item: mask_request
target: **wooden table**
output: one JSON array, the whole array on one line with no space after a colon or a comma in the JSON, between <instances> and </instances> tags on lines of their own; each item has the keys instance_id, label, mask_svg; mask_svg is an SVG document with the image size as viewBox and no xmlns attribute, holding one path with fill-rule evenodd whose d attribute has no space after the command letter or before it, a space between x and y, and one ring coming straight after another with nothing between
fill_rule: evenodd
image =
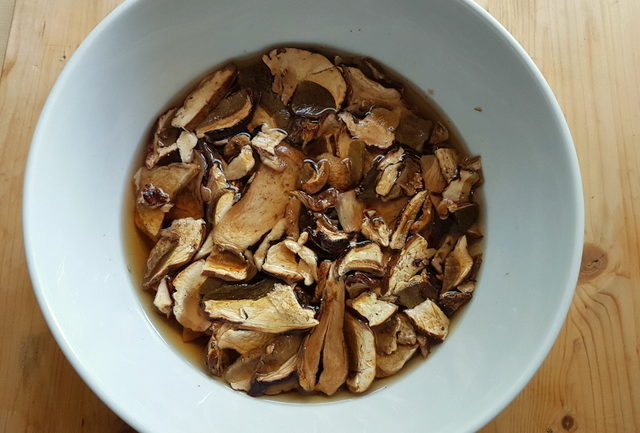
<instances>
[{"instance_id":1,"label":"wooden table","mask_svg":"<svg viewBox=\"0 0 640 433\"><path fill-rule=\"evenodd\" d=\"M482 431L487 433L538 432L640 432L640 47L640 0L479 0L524 46L544 73L560 102L574 136L584 179L586 210L586 240L581 277L567 321L550 355L527 388ZM25 266L20 215L24 165L35 123L47 94L62 67L87 34L121 0L14 0L0 0L0 56L11 23L0 82L0 283L0 429L4 432L124 432L133 431L94 395L67 362L49 332L38 309Z\"/></svg>"}]
</instances>

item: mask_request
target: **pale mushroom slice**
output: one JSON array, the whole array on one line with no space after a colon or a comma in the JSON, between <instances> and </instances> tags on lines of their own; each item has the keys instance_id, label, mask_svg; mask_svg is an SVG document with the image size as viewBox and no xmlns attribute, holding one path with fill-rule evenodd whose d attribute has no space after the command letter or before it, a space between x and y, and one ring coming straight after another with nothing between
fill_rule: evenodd
<instances>
[{"instance_id":1,"label":"pale mushroom slice","mask_svg":"<svg viewBox=\"0 0 640 433\"><path fill-rule=\"evenodd\" d=\"M397 89L387 88L381 84L368 78L361 70L355 67L344 66L342 69L349 88L347 99L347 110L354 110L360 112L367 112L374 107L381 107L389 109L404 108L400 93Z\"/></svg>"},{"instance_id":2,"label":"pale mushroom slice","mask_svg":"<svg viewBox=\"0 0 640 433\"><path fill-rule=\"evenodd\" d=\"M158 119L155 126L151 140L147 147L147 154L145 158L145 164L147 169L152 169L161 159L177 150L178 146L176 142L180 133L180 130L171 126L171 122L178 108L171 108L161 115Z\"/></svg>"},{"instance_id":3,"label":"pale mushroom slice","mask_svg":"<svg viewBox=\"0 0 640 433\"><path fill-rule=\"evenodd\" d=\"M361 316L365 318L370 326L374 327L380 325L386 321L398 310L398 305L378 299L376 294L372 292L366 292L351 301L351 299L346 301L347 305L357 312Z\"/></svg>"},{"instance_id":4,"label":"pale mushroom slice","mask_svg":"<svg viewBox=\"0 0 640 433\"><path fill-rule=\"evenodd\" d=\"M155 294L153 303L157 310L169 318L172 311L173 300L170 293L169 286L168 277L164 277L159 283Z\"/></svg>"},{"instance_id":5,"label":"pale mushroom slice","mask_svg":"<svg viewBox=\"0 0 640 433\"><path fill-rule=\"evenodd\" d=\"M468 245L466 236L462 236L457 242L455 247L451 253L447 257L445 263L443 282L443 291L447 291L457 286L464 280L471 270L474 262L468 251Z\"/></svg>"},{"instance_id":6,"label":"pale mushroom slice","mask_svg":"<svg viewBox=\"0 0 640 433\"><path fill-rule=\"evenodd\" d=\"M344 278L348 297L352 299L355 298L364 292L370 290L376 290L380 285L380 280L373 278L365 273L361 272L354 272Z\"/></svg>"},{"instance_id":7,"label":"pale mushroom slice","mask_svg":"<svg viewBox=\"0 0 640 433\"><path fill-rule=\"evenodd\" d=\"M197 139L196 135L188 131L182 131L176 142L176 143L182 162L187 163L191 163L193 160L193 151L197 144Z\"/></svg>"},{"instance_id":8,"label":"pale mushroom slice","mask_svg":"<svg viewBox=\"0 0 640 433\"><path fill-rule=\"evenodd\" d=\"M299 281L304 280L304 276L299 271L299 266L296 254L283 242L279 242L268 249L265 261L262 265L262 271L268 273L284 280L289 283L293 283Z\"/></svg>"},{"instance_id":9,"label":"pale mushroom slice","mask_svg":"<svg viewBox=\"0 0 640 433\"><path fill-rule=\"evenodd\" d=\"M372 242L366 242L351 248L341 260L338 267L338 273L341 277L352 271L358 271L368 273L374 275L382 275L384 272L383 255L379 245Z\"/></svg>"},{"instance_id":10,"label":"pale mushroom slice","mask_svg":"<svg viewBox=\"0 0 640 433\"><path fill-rule=\"evenodd\" d=\"M355 232L360 231L363 221L364 203L363 203L357 199L355 190L350 190L339 194L335 208L337 213L340 224L345 232Z\"/></svg>"},{"instance_id":11,"label":"pale mushroom slice","mask_svg":"<svg viewBox=\"0 0 640 433\"><path fill-rule=\"evenodd\" d=\"M211 326L212 334L207 344L205 362L207 369L213 376L222 376L228 367L233 363L234 358L234 352L230 350L221 349L218 344L217 335L217 330L221 327L226 325L220 322L213 322Z\"/></svg>"},{"instance_id":12,"label":"pale mushroom slice","mask_svg":"<svg viewBox=\"0 0 640 433\"><path fill-rule=\"evenodd\" d=\"M319 322L314 317L314 310L302 308L297 300L292 286L275 283L273 291L258 299L224 300L207 300L203 302L204 310L212 320L223 320L236 324L238 328L270 333L280 333L295 330L302 330L315 327Z\"/></svg>"},{"instance_id":13,"label":"pale mushroom slice","mask_svg":"<svg viewBox=\"0 0 640 433\"><path fill-rule=\"evenodd\" d=\"M157 166L150 169L143 167L134 176L137 200L134 218L137 227L146 235L153 240L157 240L158 235L163 223L166 212L170 209L163 205L167 203L165 195L171 200L198 174L200 167L196 164L175 163L164 166ZM158 205L158 197L163 197L163 203Z\"/></svg>"},{"instance_id":14,"label":"pale mushroom slice","mask_svg":"<svg viewBox=\"0 0 640 433\"><path fill-rule=\"evenodd\" d=\"M443 342L447 337L449 326L449 319L434 301L428 299L413 308L405 310L404 312L412 321L415 324L416 328L430 337Z\"/></svg>"},{"instance_id":15,"label":"pale mushroom slice","mask_svg":"<svg viewBox=\"0 0 640 433\"><path fill-rule=\"evenodd\" d=\"M346 95L346 83L339 69L323 55L296 48L281 48L273 50L262 57L274 77L272 89L275 93L279 94L283 103L288 104L300 83L305 81L314 83L326 89L332 95L335 110L339 110Z\"/></svg>"},{"instance_id":16,"label":"pale mushroom slice","mask_svg":"<svg viewBox=\"0 0 640 433\"><path fill-rule=\"evenodd\" d=\"M222 377L235 390L248 392L251 388L256 369L260 361L260 355L258 354L247 356L242 356L238 358L227 368Z\"/></svg>"},{"instance_id":17,"label":"pale mushroom slice","mask_svg":"<svg viewBox=\"0 0 640 433\"><path fill-rule=\"evenodd\" d=\"M271 243L280 240L284 235L286 230L287 224L287 218L281 218L274 226L271 230L263 239L259 246L256 250L254 254L254 261L258 270L261 271L268 251L271 245Z\"/></svg>"},{"instance_id":18,"label":"pale mushroom slice","mask_svg":"<svg viewBox=\"0 0 640 433\"><path fill-rule=\"evenodd\" d=\"M202 271L204 275L218 278L227 281L236 281L234 282L248 281L256 275L257 271L251 254L248 250L243 254L232 251L219 249L214 247L212 251L205 261Z\"/></svg>"},{"instance_id":19,"label":"pale mushroom slice","mask_svg":"<svg viewBox=\"0 0 640 433\"><path fill-rule=\"evenodd\" d=\"M458 176L458 154L455 149L447 148L441 148L435 150L435 155L438 161L439 165L442 175L448 183L449 183Z\"/></svg>"},{"instance_id":20,"label":"pale mushroom slice","mask_svg":"<svg viewBox=\"0 0 640 433\"><path fill-rule=\"evenodd\" d=\"M401 215L400 220L391 238L390 244L389 246L393 249L401 249L405 244L406 239L413 224L418 216L418 214L422 208L423 204L427 197L428 191L420 191L411 199L404 209Z\"/></svg>"},{"instance_id":21,"label":"pale mushroom slice","mask_svg":"<svg viewBox=\"0 0 640 433\"><path fill-rule=\"evenodd\" d=\"M458 238L454 235L449 233L445 236L430 263L433 268L441 275L444 271L444 267L445 261L450 252L452 251L458 240Z\"/></svg>"},{"instance_id":22,"label":"pale mushroom slice","mask_svg":"<svg viewBox=\"0 0 640 433\"><path fill-rule=\"evenodd\" d=\"M305 162L303 169L307 174L306 179L300 188L307 194L317 194L325 185L329 178L329 162L326 160L322 160L317 163L311 160Z\"/></svg>"},{"instance_id":23,"label":"pale mushroom slice","mask_svg":"<svg viewBox=\"0 0 640 433\"><path fill-rule=\"evenodd\" d=\"M240 179L248 175L255 165L255 160L251 146L245 144L242 148L239 154L233 159L228 164L224 171L227 180L235 180Z\"/></svg>"},{"instance_id":24,"label":"pale mushroom slice","mask_svg":"<svg viewBox=\"0 0 640 433\"><path fill-rule=\"evenodd\" d=\"M207 115L211 109L217 105L227 94L237 75L237 69L235 65L230 64L204 78L199 84L196 89L189 94L180 108L176 113L171 123L175 127L192 131Z\"/></svg>"},{"instance_id":25,"label":"pale mushroom slice","mask_svg":"<svg viewBox=\"0 0 640 433\"><path fill-rule=\"evenodd\" d=\"M378 165L378 169L383 171L382 172L376 185L375 190L377 194L384 197L388 195L396 184L399 178L401 170L403 166L403 161L405 154L403 149L400 147L396 150L388 153Z\"/></svg>"},{"instance_id":26,"label":"pale mushroom slice","mask_svg":"<svg viewBox=\"0 0 640 433\"><path fill-rule=\"evenodd\" d=\"M172 198L173 205L165 217L165 221L171 221L175 219L185 218L189 217L199 219L204 217L204 204L202 194L202 182L207 166L204 156L198 151L192 151L192 160L199 168L195 177Z\"/></svg>"},{"instance_id":27,"label":"pale mushroom slice","mask_svg":"<svg viewBox=\"0 0 640 433\"><path fill-rule=\"evenodd\" d=\"M432 193L442 193L447 185L447 180L443 177L437 157L434 155L424 155L420 157L421 171L424 183L427 189Z\"/></svg>"},{"instance_id":28,"label":"pale mushroom slice","mask_svg":"<svg viewBox=\"0 0 640 433\"><path fill-rule=\"evenodd\" d=\"M440 121L436 121L435 123L429 139L429 143L433 145L437 145L445 142L449 139L450 135L448 130L446 126Z\"/></svg>"},{"instance_id":29,"label":"pale mushroom slice","mask_svg":"<svg viewBox=\"0 0 640 433\"><path fill-rule=\"evenodd\" d=\"M232 249L239 252L243 252L258 241L284 216L288 202L288 193L295 189L298 179L298 171L293 167L280 173L266 166L262 165L257 171L251 183L241 199L235 204L231 208L213 229L213 240L215 244L228 249Z\"/></svg>"},{"instance_id":30,"label":"pale mushroom slice","mask_svg":"<svg viewBox=\"0 0 640 433\"><path fill-rule=\"evenodd\" d=\"M471 190L480 180L480 175L476 172L465 170L460 170L458 179L451 181L442 194L443 199L450 200L455 203L461 203L469 201Z\"/></svg>"},{"instance_id":31,"label":"pale mushroom slice","mask_svg":"<svg viewBox=\"0 0 640 433\"><path fill-rule=\"evenodd\" d=\"M200 288L208 278L202 275L204 260L200 260L192 263L178 274L177 274L172 283L175 289L173 296L174 300L173 312L176 319L182 326L196 332L205 332L211 325L211 323L202 312L200 306Z\"/></svg>"},{"instance_id":32,"label":"pale mushroom slice","mask_svg":"<svg viewBox=\"0 0 640 433\"><path fill-rule=\"evenodd\" d=\"M388 110L384 108L373 108L362 120L358 120L351 114L347 112L343 112L339 114L339 118L344 122L352 136L360 140L364 141L367 145L381 149L387 149L393 145L395 136L394 132L398 126L400 120L400 116L398 112Z\"/></svg>"},{"instance_id":33,"label":"pale mushroom slice","mask_svg":"<svg viewBox=\"0 0 640 433\"><path fill-rule=\"evenodd\" d=\"M250 91L243 89L228 96L219 102L198 125L195 130L197 137L202 139L206 135L213 137L227 137L238 131L250 120L254 107L253 99Z\"/></svg>"},{"instance_id":34,"label":"pale mushroom slice","mask_svg":"<svg viewBox=\"0 0 640 433\"><path fill-rule=\"evenodd\" d=\"M338 190L343 191L347 189L351 186L351 161L347 159L337 157L331 153L327 152L318 156L318 161L328 163L329 171L327 182L329 186Z\"/></svg>"},{"instance_id":35,"label":"pale mushroom slice","mask_svg":"<svg viewBox=\"0 0 640 433\"><path fill-rule=\"evenodd\" d=\"M360 393L366 391L370 386L375 378L376 372L376 362L375 339L374 334L368 326L346 312L344 324L344 332L348 350L349 358L349 374L346 381L347 386L350 391L356 393Z\"/></svg>"},{"instance_id":36,"label":"pale mushroom slice","mask_svg":"<svg viewBox=\"0 0 640 433\"><path fill-rule=\"evenodd\" d=\"M283 130L271 128L266 124L262 126L261 131L252 138L251 144L256 150L260 156L261 160L264 164L277 171L283 171L285 167L284 162L277 156L275 151L276 147L280 145L287 135Z\"/></svg>"},{"instance_id":37,"label":"pale mushroom slice","mask_svg":"<svg viewBox=\"0 0 640 433\"><path fill-rule=\"evenodd\" d=\"M234 189L229 189L221 195L218 199L215 208L213 222L214 226L217 225L231 208L239 199L239 195Z\"/></svg>"},{"instance_id":38,"label":"pale mushroom slice","mask_svg":"<svg viewBox=\"0 0 640 433\"><path fill-rule=\"evenodd\" d=\"M333 188L329 188L316 195L311 196L301 191L293 191L289 194L297 199L308 209L314 212L323 212L332 207L336 206L339 198L339 192Z\"/></svg>"},{"instance_id":39,"label":"pale mushroom slice","mask_svg":"<svg viewBox=\"0 0 640 433\"><path fill-rule=\"evenodd\" d=\"M383 218L379 217L374 210L366 210L364 218L361 227L361 233L368 239L378 244L382 247L389 247L389 239L391 235L391 231L387 226Z\"/></svg>"},{"instance_id":40,"label":"pale mushroom slice","mask_svg":"<svg viewBox=\"0 0 640 433\"><path fill-rule=\"evenodd\" d=\"M381 378L387 377L395 374L403 368L406 363L415 353L419 346L417 345L398 345L397 349L392 354L382 354L378 353L376 357L376 377Z\"/></svg>"},{"instance_id":41,"label":"pale mushroom slice","mask_svg":"<svg viewBox=\"0 0 640 433\"><path fill-rule=\"evenodd\" d=\"M404 289L408 285L411 278L425 268L428 264L429 260L433 255L435 251L428 248L428 243L426 239L419 235L414 235L405 245L399 254L397 260L389 272L388 287L388 294L396 295Z\"/></svg>"},{"instance_id":42,"label":"pale mushroom slice","mask_svg":"<svg viewBox=\"0 0 640 433\"><path fill-rule=\"evenodd\" d=\"M143 279L143 287L148 288L154 287L159 281L171 271L189 262L199 247L204 237L205 229L205 224L202 219L185 218L183 219L174 220L170 227L163 229L160 233L160 238L149 254Z\"/></svg>"},{"instance_id":43,"label":"pale mushroom slice","mask_svg":"<svg viewBox=\"0 0 640 433\"><path fill-rule=\"evenodd\" d=\"M250 355L259 352L263 352L266 346L273 342L275 335L273 334L249 330L237 329L232 325L224 323L217 331L216 334L217 344L220 349L231 349L243 356Z\"/></svg>"},{"instance_id":44,"label":"pale mushroom slice","mask_svg":"<svg viewBox=\"0 0 640 433\"><path fill-rule=\"evenodd\" d=\"M296 242L291 239L286 239L282 242L288 249L299 257L297 272L301 274L304 278L304 284L308 286L318 280L318 276L317 255L313 250L303 245L308 237L308 233L305 232Z\"/></svg>"}]
</instances>

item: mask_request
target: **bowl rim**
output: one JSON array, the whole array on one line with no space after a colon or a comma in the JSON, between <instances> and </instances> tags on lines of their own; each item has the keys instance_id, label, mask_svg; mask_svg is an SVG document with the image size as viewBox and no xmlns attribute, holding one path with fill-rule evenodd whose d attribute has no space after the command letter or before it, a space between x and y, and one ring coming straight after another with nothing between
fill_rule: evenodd
<instances>
[{"instance_id":1,"label":"bowl rim","mask_svg":"<svg viewBox=\"0 0 640 433\"><path fill-rule=\"evenodd\" d=\"M582 181L576 149L568 126L560 106L548 83L531 58L520 44L496 18L472 0L454 0L466 8L484 22L505 41L525 65L538 86L551 111L561 133L562 145L568 157L569 175L572 182L573 196L570 203L576 216L574 228L571 266L562 296L557 304L551 329L519 376L501 397L489 404L482 413L467 422L468 431L477 431L493 419L521 392L543 363L555 342L564 323L572 301L579 274L584 238L585 211ZM66 64L53 85L42 109L33 134L25 168L22 209L23 241L27 265L32 285L39 307L52 334L66 358L83 380L100 399L123 420L138 431L146 431L146 426L129 411L126 406L111 398L100 386L99 382L87 367L83 365L73 350L46 299L43 288L39 283L39 272L36 265L35 252L27 241L30 237L32 226L28 220L29 211L36 175L33 168L38 148L45 145L43 126L55 103L59 98L61 89L95 40L117 20L135 6L146 0L124 0L93 28Z\"/></svg>"}]
</instances>

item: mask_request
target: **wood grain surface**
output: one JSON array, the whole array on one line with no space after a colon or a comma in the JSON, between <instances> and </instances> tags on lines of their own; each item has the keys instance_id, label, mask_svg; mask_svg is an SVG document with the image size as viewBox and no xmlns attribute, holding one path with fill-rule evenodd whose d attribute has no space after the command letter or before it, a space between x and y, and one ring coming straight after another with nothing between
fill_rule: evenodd
<instances>
[{"instance_id":1,"label":"wood grain surface","mask_svg":"<svg viewBox=\"0 0 640 433\"><path fill-rule=\"evenodd\" d=\"M486 433L640 432L640 48L640 0L477 0L520 41L546 76L564 111L573 134L580 161L585 190L586 214L586 239L581 276L568 318L554 347L539 372L518 397L482 431ZM121 1L117 0L15 0L15 8L1 7L0 23L12 23L0 81L0 286L3 295L0 304L0 424L1 432L128 432L133 430L111 412L84 384L61 353L43 321L31 289L25 263L20 216L24 165L35 123L48 92L65 62L92 28ZM5 47L0 37L0 55Z\"/></svg>"}]
</instances>

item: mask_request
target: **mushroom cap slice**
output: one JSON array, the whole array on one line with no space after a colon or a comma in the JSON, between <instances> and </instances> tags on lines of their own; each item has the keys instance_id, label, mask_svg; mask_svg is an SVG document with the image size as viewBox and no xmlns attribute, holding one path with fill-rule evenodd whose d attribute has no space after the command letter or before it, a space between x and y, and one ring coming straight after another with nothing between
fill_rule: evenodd
<instances>
[{"instance_id":1,"label":"mushroom cap slice","mask_svg":"<svg viewBox=\"0 0 640 433\"><path fill-rule=\"evenodd\" d=\"M449 317L451 316L459 309L472 299L472 294L467 292L453 290L445 292L441 295L437 303L445 314Z\"/></svg>"},{"instance_id":2,"label":"mushroom cap slice","mask_svg":"<svg viewBox=\"0 0 640 433\"><path fill-rule=\"evenodd\" d=\"M446 181L442 174L438 160L435 155L424 155L420 157L421 171L424 183L427 189L432 193L442 193L447 185Z\"/></svg>"},{"instance_id":3,"label":"mushroom cap slice","mask_svg":"<svg viewBox=\"0 0 640 433\"><path fill-rule=\"evenodd\" d=\"M435 150L435 155L438 161L442 175L448 183L458 176L458 155L455 149L447 148L441 148Z\"/></svg>"},{"instance_id":4,"label":"mushroom cap slice","mask_svg":"<svg viewBox=\"0 0 640 433\"><path fill-rule=\"evenodd\" d=\"M348 389L352 392L359 393L367 390L375 378L376 372L376 360L375 341L374 334L368 326L355 318L351 314L345 313L344 331L349 355L349 375L346 381Z\"/></svg>"},{"instance_id":5,"label":"mushroom cap slice","mask_svg":"<svg viewBox=\"0 0 640 433\"><path fill-rule=\"evenodd\" d=\"M418 348L418 344L414 345L398 345L397 349L393 353L388 355L384 354L377 354L376 361L376 377L381 378L390 376L398 372L414 354Z\"/></svg>"},{"instance_id":6,"label":"mushroom cap slice","mask_svg":"<svg viewBox=\"0 0 640 433\"><path fill-rule=\"evenodd\" d=\"M361 112L367 112L374 107L381 107L389 109L404 108L400 93L397 89L387 88L375 81L370 79L358 68L346 66L342 68L344 76L349 88L347 99L347 110L353 110Z\"/></svg>"},{"instance_id":7,"label":"mushroom cap slice","mask_svg":"<svg viewBox=\"0 0 640 433\"><path fill-rule=\"evenodd\" d=\"M216 333L217 343L220 349L231 349L243 356L251 355L258 352L262 352L266 346L273 342L274 338L274 334L259 332L250 330L238 329L232 325L224 323Z\"/></svg>"},{"instance_id":8,"label":"mushroom cap slice","mask_svg":"<svg viewBox=\"0 0 640 433\"><path fill-rule=\"evenodd\" d=\"M173 281L173 285L175 289L173 296L175 302L173 308L173 312L176 319L182 326L196 332L205 332L211 325L211 323L202 312L200 306L200 288L208 278L202 275L204 260L200 260L192 263L175 277Z\"/></svg>"},{"instance_id":9,"label":"mushroom cap slice","mask_svg":"<svg viewBox=\"0 0 640 433\"><path fill-rule=\"evenodd\" d=\"M339 117L345 124L353 137L363 141L368 145L381 149L387 149L393 145L395 137L394 133L400 121L400 114L395 111L391 111L384 108L375 108L363 119L358 121L353 115L347 112L340 113Z\"/></svg>"},{"instance_id":10,"label":"mushroom cap slice","mask_svg":"<svg viewBox=\"0 0 640 433\"><path fill-rule=\"evenodd\" d=\"M333 97L335 110L340 109L346 94L346 83L339 69L323 55L296 48L282 48L272 50L262 58L274 77L272 88L274 92L279 94L283 103L288 104L299 84L305 81L316 83L326 89Z\"/></svg>"},{"instance_id":11,"label":"mushroom cap slice","mask_svg":"<svg viewBox=\"0 0 640 433\"><path fill-rule=\"evenodd\" d=\"M360 231L363 221L364 204L356 198L356 190L350 190L339 194L335 208L337 212L340 223L344 231L349 232L355 232Z\"/></svg>"},{"instance_id":12,"label":"mushroom cap slice","mask_svg":"<svg viewBox=\"0 0 640 433\"><path fill-rule=\"evenodd\" d=\"M284 242L280 242L270 247L267 252L266 259L262 265L262 270L277 277L281 278L290 283L303 280L304 276L299 271L299 265L295 253L288 248Z\"/></svg>"},{"instance_id":13,"label":"mushroom cap slice","mask_svg":"<svg viewBox=\"0 0 640 433\"><path fill-rule=\"evenodd\" d=\"M383 256L379 245L372 242L368 242L352 247L342 259L338 267L338 273L341 277L352 271L358 271L368 273L374 275L381 275L384 271Z\"/></svg>"},{"instance_id":14,"label":"mushroom cap slice","mask_svg":"<svg viewBox=\"0 0 640 433\"><path fill-rule=\"evenodd\" d=\"M390 245L391 249L401 249L405 244L405 242L411 228L417 217L419 212L422 208L423 204L427 197L428 191L420 191L413 197L411 199L404 209L401 215L400 220L391 238Z\"/></svg>"},{"instance_id":15,"label":"mushroom cap slice","mask_svg":"<svg viewBox=\"0 0 640 433\"><path fill-rule=\"evenodd\" d=\"M273 228L277 221L283 217L288 203L288 193L296 188L298 177L298 171L293 167L280 173L266 166L262 165L257 171L253 180L242 198L235 204L231 208L213 230L213 240L216 245L237 251L242 252L260 240L264 234Z\"/></svg>"},{"instance_id":16,"label":"mushroom cap slice","mask_svg":"<svg viewBox=\"0 0 640 433\"><path fill-rule=\"evenodd\" d=\"M235 132L250 120L254 107L251 93L245 89L243 89L228 96L218 103L216 107L212 109L203 121L196 127L195 131L198 138L203 138L207 133L211 136L218 137L222 134L227 137Z\"/></svg>"},{"instance_id":17,"label":"mushroom cap slice","mask_svg":"<svg viewBox=\"0 0 640 433\"><path fill-rule=\"evenodd\" d=\"M257 271L252 257L247 256L230 251L213 248L204 265L202 272L204 275L218 278L227 281L248 281L256 275Z\"/></svg>"},{"instance_id":18,"label":"mushroom cap slice","mask_svg":"<svg viewBox=\"0 0 640 433\"><path fill-rule=\"evenodd\" d=\"M412 320L418 330L437 340L441 341L445 340L448 333L449 323L449 319L439 307L430 299L425 300L425 301L413 308L405 310L405 314Z\"/></svg>"},{"instance_id":19,"label":"mushroom cap slice","mask_svg":"<svg viewBox=\"0 0 640 433\"><path fill-rule=\"evenodd\" d=\"M365 211L365 215L361 225L361 233L368 239L378 244L382 247L389 247L389 239L391 235L391 232L382 218L377 216L374 210Z\"/></svg>"},{"instance_id":20,"label":"mushroom cap slice","mask_svg":"<svg viewBox=\"0 0 640 433\"><path fill-rule=\"evenodd\" d=\"M277 171L281 171L285 169L285 164L276 154L276 149L282 142L287 135L283 130L269 127L267 124L263 124L259 133L251 139L251 144L257 151L260 156L263 163L268 166Z\"/></svg>"},{"instance_id":21,"label":"mushroom cap slice","mask_svg":"<svg viewBox=\"0 0 640 433\"><path fill-rule=\"evenodd\" d=\"M179 149L176 141L180 132L178 129L171 126L171 122L178 108L172 108L163 113L158 119L153 134L152 139L148 146L145 160L145 164L148 169L153 168L161 159Z\"/></svg>"},{"instance_id":22,"label":"mushroom cap slice","mask_svg":"<svg viewBox=\"0 0 640 433\"><path fill-rule=\"evenodd\" d=\"M278 220L271 230L263 239L259 246L256 250L254 256L254 261L258 270L261 271L268 251L271 245L270 243L278 240L284 236L286 230L287 222L286 218L282 218Z\"/></svg>"},{"instance_id":23,"label":"mushroom cap slice","mask_svg":"<svg viewBox=\"0 0 640 433\"><path fill-rule=\"evenodd\" d=\"M415 275L427 266L429 258L433 256L434 251L429 249L427 240L419 235L414 235L405 245L401 251L395 263L392 267L389 273L388 288L388 292L393 295L397 294L407 286L411 277Z\"/></svg>"},{"instance_id":24,"label":"mushroom cap slice","mask_svg":"<svg viewBox=\"0 0 640 433\"><path fill-rule=\"evenodd\" d=\"M266 295L256 300L251 299L235 300L204 300L204 309L211 319L220 319L236 324L238 328L270 333L276 333L313 328L319 323L314 317L314 310L303 308L299 305L292 286L280 284L275 284L274 289Z\"/></svg>"},{"instance_id":25,"label":"mushroom cap slice","mask_svg":"<svg viewBox=\"0 0 640 433\"><path fill-rule=\"evenodd\" d=\"M359 314L366 319L371 327L380 325L386 321L398 310L398 306L392 303L381 300L378 299L375 293L371 292L366 292L352 300L347 300L347 305L354 309Z\"/></svg>"},{"instance_id":26,"label":"mushroom cap slice","mask_svg":"<svg viewBox=\"0 0 640 433\"><path fill-rule=\"evenodd\" d=\"M480 175L476 172L465 170L460 170L460 178L451 181L442 194L443 199L450 200L455 203L463 203L469 201L471 191L474 185L480 181Z\"/></svg>"},{"instance_id":27,"label":"mushroom cap slice","mask_svg":"<svg viewBox=\"0 0 640 433\"><path fill-rule=\"evenodd\" d=\"M172 121L174 127L192 130L206 117L210 110L220 102L228 92L236 77L237 73L236 65L230 64L204 78L199 84L196 89L191 92L184 101L183 105L176 113Z\"/></svg>"},{"instance_id":28,"label":"mushroom cap slice","mask_svg":"<svg viewBox=\"0 0 640 433\"><path fill-rule=\"evenodd\" d=\"M451 253L446 257L443 281L443 290L447 291L459 285L467 276L469 274L474 263L473 258L469 255L467 240L466 236L462 236L457 242L455 247Z\"/></svg>"},{"instance_id":29,"label":"mushroom cap slice","mask_svg":"<svg viewBox=\"0 0 640 433\"><path fill-rule=\"evenodd\" d=\"M183 219L174 220L170 227L165 229L160 232L160 238L156 244L152 249L148 258L146 271L143 280L143 287L150 288L154 286L165 276L171 271L189 262L200 246L203 240L205 231L205 224L202 219L185 218Z\"/></svg>"}]
</instances>

